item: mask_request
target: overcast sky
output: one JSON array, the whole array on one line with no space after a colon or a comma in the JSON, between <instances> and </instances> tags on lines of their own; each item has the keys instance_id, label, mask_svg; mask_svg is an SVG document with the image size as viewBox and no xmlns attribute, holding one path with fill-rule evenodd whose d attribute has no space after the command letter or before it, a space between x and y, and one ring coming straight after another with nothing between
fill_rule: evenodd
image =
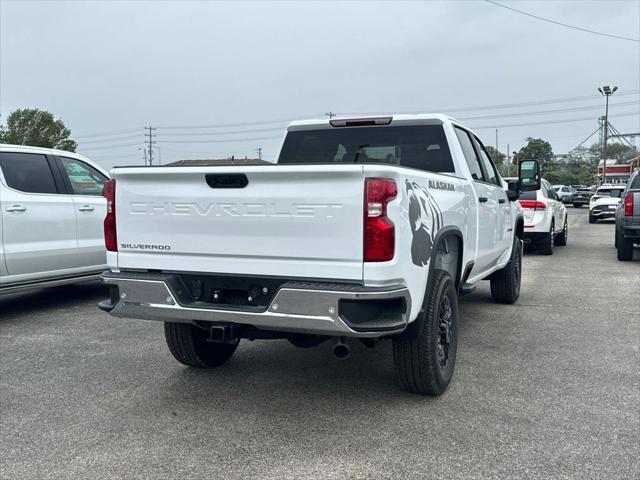
<instances>
[{"instance_id":1,"label":"overcast sky","mask_svg":"<svg viewBox=\"0 0 640 480\"><path fill-rule=\"evenodd\" d=\"M640 43L597 35L537 20L483 1L343 2L272 2L14 1L0 0L0 122L15 108L35 107L49 110L63 120L79 143L79 151L107 166L142 162L143 126L155 126L161 162L187 158L215 158L230 154L254 156L256 147L262 147L266 159L276 156L282 129L290 119L320 116L329 111L345 114L388 112L445 112L474 127L486 144L495 145L495 126L499 127L499 150L522 148L528 135L548 139L557 153L568 152L598 127L597 118L604 113L604 100L595 89L607 83L620 87L610 102L610 122L621 132L640 132ZM640 38L640 1L515 1L503 0L504 5L570 25L624 37ZM168 128L236 124L227 128ZM529 103L530 105L496 109L500 105Z\"/></svg>"}]
</instances>

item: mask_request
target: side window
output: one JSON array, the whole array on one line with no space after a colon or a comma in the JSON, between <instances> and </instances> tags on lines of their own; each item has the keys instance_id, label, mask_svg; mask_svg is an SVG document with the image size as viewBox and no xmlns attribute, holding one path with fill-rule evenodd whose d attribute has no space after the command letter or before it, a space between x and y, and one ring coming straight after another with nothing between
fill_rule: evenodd
<instances>
[{"instance_id":1,"label":"side window","mask_svg":"<svg viewBox=\"0 0 640 480\"><path fill-rule=\"evenodd\" d=\"M480 155L481 162L484 169L486 176L486 181L493 184L500 185L499 177L493 164L485 148L478 138L474 136L474 141Z\"/></svg>"},{"instance_id":2,"label":"side window","mask_svg":"<svg viewBox=\"0 0 640 480\"><path fill-rule=\"evenodd\" d=\"M0 155L0 164L7 186L19 191L29 193L33 193L54 194L58 193L55 185L54 178L46 158L44 155L38 154L3 152Z\"/></svg>"},{"instance_id":3,"label":"side window","mask_svg":"<svg viewBox=\"0 0 640 480\"><path fill-rule=\"evenodd\" d=\"M78 195L90 195L101 196L103 193L103 185L107 178L95 169L82 161L65 157L59 157L70 182L72 193Z\"/></svg>"},{"instance_id":4,"label":"side window","mask_svg":"<svg viewBox=\"0 0 640 480\"><path fill-rule=\"evenodd\" d=\"M542 187L543 193L546 198L553 199L557 199L555 192L552 187L548 183L544 182L542 182Z\"/></svg>"},{"instance_id":5,"label":"side window","mask_svg":"<svg viewBox=\"0 0 640 480\"><path fill-rule=\"evenodd\" d=\"M462 149L467 164L471 173L472 178L475 180L484 181L484 176L478 159L475 150L467 132L455 126L455 131Z\"/></svg>"}]
</instances>

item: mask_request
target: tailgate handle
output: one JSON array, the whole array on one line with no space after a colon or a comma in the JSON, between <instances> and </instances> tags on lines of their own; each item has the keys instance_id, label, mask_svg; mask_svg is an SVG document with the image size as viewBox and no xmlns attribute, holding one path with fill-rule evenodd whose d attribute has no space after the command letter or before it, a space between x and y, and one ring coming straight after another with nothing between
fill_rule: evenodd
<instances>
[{"instance_id":1,"label":"tailgate handle","mask_svg":"<svg viewBox=\"0 0 640 480\"><path fill-rule=\"evenodd\" d=\"M245 188L248 184L248 180L245 174L206 174L205 177L207 184L212 188Z\"/></svg>"}]
</instances>

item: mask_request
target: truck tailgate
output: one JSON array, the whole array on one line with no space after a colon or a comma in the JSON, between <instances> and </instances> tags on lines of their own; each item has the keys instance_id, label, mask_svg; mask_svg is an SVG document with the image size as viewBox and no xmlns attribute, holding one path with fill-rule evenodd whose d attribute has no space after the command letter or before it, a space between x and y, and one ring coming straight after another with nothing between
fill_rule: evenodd
<instances>
[{"instance_id":1,"label":"truck tailgate","mask_svg":"<svg viewBox=\"0 0 640 480\"><path fill-rule=\"evenodd\" d=\"M116 218L118 245L118 268L221 273L291 277L361 280L363 275L362 255L363 245L363 167L359 165L262 165L256 166L226 166L131 168L115 169L116 189ZM230 189L221 185L241 180ZM242 175L246 176L246 186L242 187Z\"/></svg>"}]
</instances>

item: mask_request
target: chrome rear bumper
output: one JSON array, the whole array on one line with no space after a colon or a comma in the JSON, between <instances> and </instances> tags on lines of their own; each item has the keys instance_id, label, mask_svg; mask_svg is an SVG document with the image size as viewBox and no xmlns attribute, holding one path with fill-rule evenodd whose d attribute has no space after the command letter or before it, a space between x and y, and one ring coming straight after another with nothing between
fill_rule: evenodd
<instances>
[{"instance_id":1,"label":"chrome rear bumper","mask_svg":"<svg viewBox=\"0 0 640 480\"><path fill-rule=\"evenodd\" d=\"M246 306L233 308L204 302L185 302L181 286L173 275L105 272L101 277L104 284L111 287L117 287L117 296L109 301L101 303L100 308L117 317L189 323L196 321L220 322L252 326L266 330L335 336L364 337L378 337L402 332L407 326L411 303L409 291L404 285L380 288L333 284L301 282L289 282L282 285L265 308ZM371 311L383 312L375 318L363 318L362 314Z\"/></svg>"}]
</instances>

